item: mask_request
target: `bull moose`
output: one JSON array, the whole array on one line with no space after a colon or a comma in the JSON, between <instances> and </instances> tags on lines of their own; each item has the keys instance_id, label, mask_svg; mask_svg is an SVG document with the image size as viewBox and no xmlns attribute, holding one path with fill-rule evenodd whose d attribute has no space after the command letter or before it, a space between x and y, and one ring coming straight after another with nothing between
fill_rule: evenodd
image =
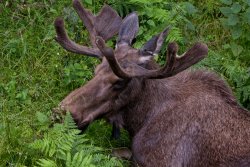
<instances>
[{"instance_id":1,"label":"bull moose","mask_svg":"<svg viewBox=\"0 0 250 167\"><path fill-rule=\"evenodd\" d=\"M59 108L65 111L70 111L79 129L84 130L90 123L99 118L104 118L113 125L115 137L118 133L120 128L125 128L133 140L131 148L133 161L140 166L149 166L198 167L214 166L237 167L250 166L250 114L238 104L229 87L222 79L212 72L201 70L185 70L203 59L209 53L206 45L202 43L196 43L181 56L177 55L178 45L173 42L168 44L166 53L167 61L163 67L158 66L153 57L159 53L162 45L169 32L169 28L154 36L139 49L134 49L132 45L139 29L138 16L134 11L122 20L112 8L106 5L102 8L98 15L94 16L90 11L86 10L78 0L73 0L73 6L89 32L92 47L82 46L69 39L64 27L64 21L60 18L55 19L55 27L57 35L56 40L62 47L71 52L99 58L102 62L95 68L94 77L87 84L73 91L60 103ZM106 46L106 42L118 33L118 37L115 49Z\"/></svg>"}]
</instances>

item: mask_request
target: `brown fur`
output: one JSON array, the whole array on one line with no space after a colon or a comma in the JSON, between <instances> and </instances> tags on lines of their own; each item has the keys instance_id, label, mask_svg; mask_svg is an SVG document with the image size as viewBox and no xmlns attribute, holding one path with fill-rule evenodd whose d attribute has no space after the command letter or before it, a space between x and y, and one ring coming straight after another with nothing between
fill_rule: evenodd
<instances>
[{"instance_id":1,"label":"brown fur","mask_svg":"<svg viewBox=\"0 0 250 167\"><path fill-rule=\"evenodd\" d=\"M194 72L182 72L174 77L158 81L154 80L146 80L144 86L143 91L138 96L140 101L128 106L125 110L128 111L123 114L125 125L133 138L132 150L135 161L142 166L164 166L168 164L171 166L250 166L250 150L248 138L250 137L250 120L249 113L238 105L230 90L224 82L215 75L209 72L201 71Z\"/></svg>"},{"instance_id":2,"label":"brown fur","mask_svg":"<svg viewBox=\"0 0 250 167\"><path fill-rule=\"evenodd\" d=\"M79 128L84 129L92 122L99 118L105 118L115 127L114 132L123 127L127 129L132 139L132 155L134 162L143 167L151 167L155 166L162 167L168 166L179 167L204 167L209 166L232 167L245 167L250 166L250 116L248 111L239 106L228 85L220 77L209 71L192 71L184 70L204 58L207 53L207 46L198 42L180 58L175 56L178 49L177 44L171 43L167 48L168 63L159 69L152 57L158 53L169 29L167 29L152 38L139 50L132 48L131 44L138 31L138 17L136 13L132 13L124 19L122 23L120 17L109 7L104 7L98 16L94 16L83 8L78 0L74 0L74 6L89 31L93 48L78 45L69 39L63 27L63 20L59 19L55 21L58 42L66 49L72 52L102 58L102 63L95 68L95 77L85 85L69 94L60 104L59 109L70 111ZM117 33L119 26L120 28L117 45L115 51L105 46L105 40ZM100 37L96 37L96 31L91 29L97 25L95 30L100 30L104 27L108 27L107 31L99 32ZM110 15L109 25L103 22L102 18L108 19Z\"/></svg>"},{"instance_id":3,"label":"brown fur","mask_svg":"<svg viewBox=\"0 0 250 167\"><path fill-rule=\"evenodd\" d=\"M250 136L250 118L249 113L238 105L230 89L223 80L213 73L206 71L184 71L172 77L164 79L142 79L136 78L131 80L125 88L111 100L110 110L104 117L111 122L116 122L120 128L123 127L128 130L132 138L132 145L133 159L141 166L166 166L167 163L171 166L246 166L250 165L250 142L248 139ZM108 76L103 72L112 73L104 63L97 68L102 68L102 75L106 77ZM92 97L95 90L101 90L102 88L98 89L94 83L93 89L88 90L89 94L88 96ZM94 105L99 105L98 102Z\"/></svg>"}]
</instances>

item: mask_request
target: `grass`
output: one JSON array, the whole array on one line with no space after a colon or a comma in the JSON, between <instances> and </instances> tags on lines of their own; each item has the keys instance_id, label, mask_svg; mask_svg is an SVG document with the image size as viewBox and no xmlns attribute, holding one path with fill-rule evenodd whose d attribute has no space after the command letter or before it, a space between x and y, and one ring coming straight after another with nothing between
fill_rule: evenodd
<instances>
[{"instance_id":1,"label":"grass","mask_svg":"<svg viewBox=\"0 0 250 167\"><path fill-rule=\"evenodd\" d=\"M88 33L83 29L80 21L74 12L71 6L71 1L65 0L58 1L52 0L45 0L41 1L31 0L21 0L16 2L8 1L0 2L0 166L32 166L37 165L36 160L43 157L42 153L36 152L29 147L31 143L42 138L49 130L53 122L50 120L51 111L69 92L82 85L91 79L95 65L99 63L98 60L69 53L63 50L54 40L55 34L53 23L56 17L62 16L66 19L68 32L71 37L78 42L83 43L87 43L86 34ZM230 48L223 49L223 41L230 42L229 32L221 26L217 15L213 15L218 6L212 8L212 0L208 4L208 11L202 15L197 15L192 22L196 25L197 30L194 32L183 30L184 41L195 41L199 38L208 43L210 49L209 58L201 63L202 66L208 67L218 72L227 79L233 88L238 98L250 99L250 88L247 82L250 81L248 71L249 63L239 60L233 56ZM129 146L129 138L124 130L121 139L117 141L110 140L111 132L111 127L103 121L97 121L88 128L86 133L88 138L98 146L109 150L114 147L120 147ZM97 2L92 5L87 5L96 10L100 7L103 2ZM198 7L202 7L201 3L194 2ZM246 99L243 105L250 104Z\"/></svg>"},{"instance_id":2,"label":"grass","mask_svg":"<svg viewBox=\"0 0 250 167\"><path fill-rule=\"evenodd\" d=\"M55 34L53 23L55 18L62 15L65 15L64 8L71 5L71 1L62 1L58 2L52 1L26 1L23 3L12 3L8 1L0 6L1 15L0 18L0 72L0 154L0 165L7 166L15 166L19 164L30 165L31 155L29 151L28 145L37 139L41 138L47 127L51 122L47 123L45 127L41 126L38 120L39 118L38 112L42 113L49 118L51 114L51 109L57 106L60 101L72 90L80 86L86 82L91 78L94 67L98 62L92 58L78 56L70 54L63 50L54 40ZM102 121L98 121L92 125L87 134L94 141L98 144L104 146L108 149L112 148L119 141L111 143L109 139L111 134L110 126ZM120 139L120 146L128 145L127 139ZM92 130L98 129L98 131Z\"/></svg>"}]
</instances>

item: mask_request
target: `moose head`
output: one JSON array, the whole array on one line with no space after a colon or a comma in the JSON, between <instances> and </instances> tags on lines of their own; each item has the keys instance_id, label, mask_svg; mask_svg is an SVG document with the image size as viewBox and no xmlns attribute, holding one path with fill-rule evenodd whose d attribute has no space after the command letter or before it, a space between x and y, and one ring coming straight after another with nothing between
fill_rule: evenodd
<instances>
[{"instance_id":1,"label":"moose head","mask_svg":"<svg viewBox=\"0 0 250 167\"><path fill-rule=\"evenodd\" d=\"M136 49L132 47L133 40L135 39L139 28L138 15L134 12L130 14L122 20L112 8L106 5L101 10L99 14L95 16L89 11L84 8L78 0L73 0L73 6L90 34L90 40L92 47L81 46L69 39L64 27L64 21L60 18L55 19L55 27L57 35L56 40L62 47L71 52L101 59L101 63L96 67L94 77L85 85L71 92L60 104L60 109L70 111L79 129L85 129L89 123L99 118L105 118L117 128L123 127L123 121L120 112L130 104L140 100L140 93L144 91L143 88L144 81L150 79L161 79L174 76L184 70L203 59L207 54L208 49L206 45L201 43L197 43L181 56L177 56L178 46L176 43L170 43L167 48L167 62L163 67L159 67L154 60L154 56L158 54L169 32L169 27L158 34L152 37L149 41L145 43L141 49ZM106 46L105 42L118 33L118 37L115 49Z\"/></svg>"}]
</instances>

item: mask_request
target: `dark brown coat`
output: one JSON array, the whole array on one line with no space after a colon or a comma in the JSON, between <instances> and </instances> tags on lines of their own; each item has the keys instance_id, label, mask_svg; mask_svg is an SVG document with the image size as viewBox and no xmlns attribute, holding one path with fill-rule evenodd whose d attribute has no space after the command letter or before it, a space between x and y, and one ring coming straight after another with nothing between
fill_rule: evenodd
<instances>
[{"instance_id":1,"label":"dark brown coat","mask_svg":"<svg viewBox=\"0 0 250 167\"><path fill-rule=\"evenodd\" d=\"M70 111L79 128L84 130L94 119L105 118L114 126L114 137L117 130L123 127L127 129L132 139L132 147L133 159L138 165L151 167L156 166L163 167L168 166L179 167L197 167L214 166L237 167L250 166L250 118L249 113L238 105L230 89L221 78L209 71L190 71L184 70L206 57L208 49L203 43L197 43L180 57L176 56L179 47L174 43L170 43L167 50L167 62L161 69L155 64L153 56L158 53L168 33L168 28L152 38L139 50L132 48L132 41L136 36L139 27L137 13L129 14L123 21L108 5L103 8L99 15L95 16L81 6L78 0L74 0L73 5L89 31L93 48L78 45L69 39L64 29L63 19L56 19L55 24L57 35L57 41L66 49L72 52L88 55L102 59L102 63L96 67L94 78L85 85L69 94L60 104L60 109ZM119 31L116 49L108 48L104 42L114 35ZM102 18L110 18L105 20L105 26ZM100 28L103 24L105 31Z\"/></svg>"}]
</instances>

